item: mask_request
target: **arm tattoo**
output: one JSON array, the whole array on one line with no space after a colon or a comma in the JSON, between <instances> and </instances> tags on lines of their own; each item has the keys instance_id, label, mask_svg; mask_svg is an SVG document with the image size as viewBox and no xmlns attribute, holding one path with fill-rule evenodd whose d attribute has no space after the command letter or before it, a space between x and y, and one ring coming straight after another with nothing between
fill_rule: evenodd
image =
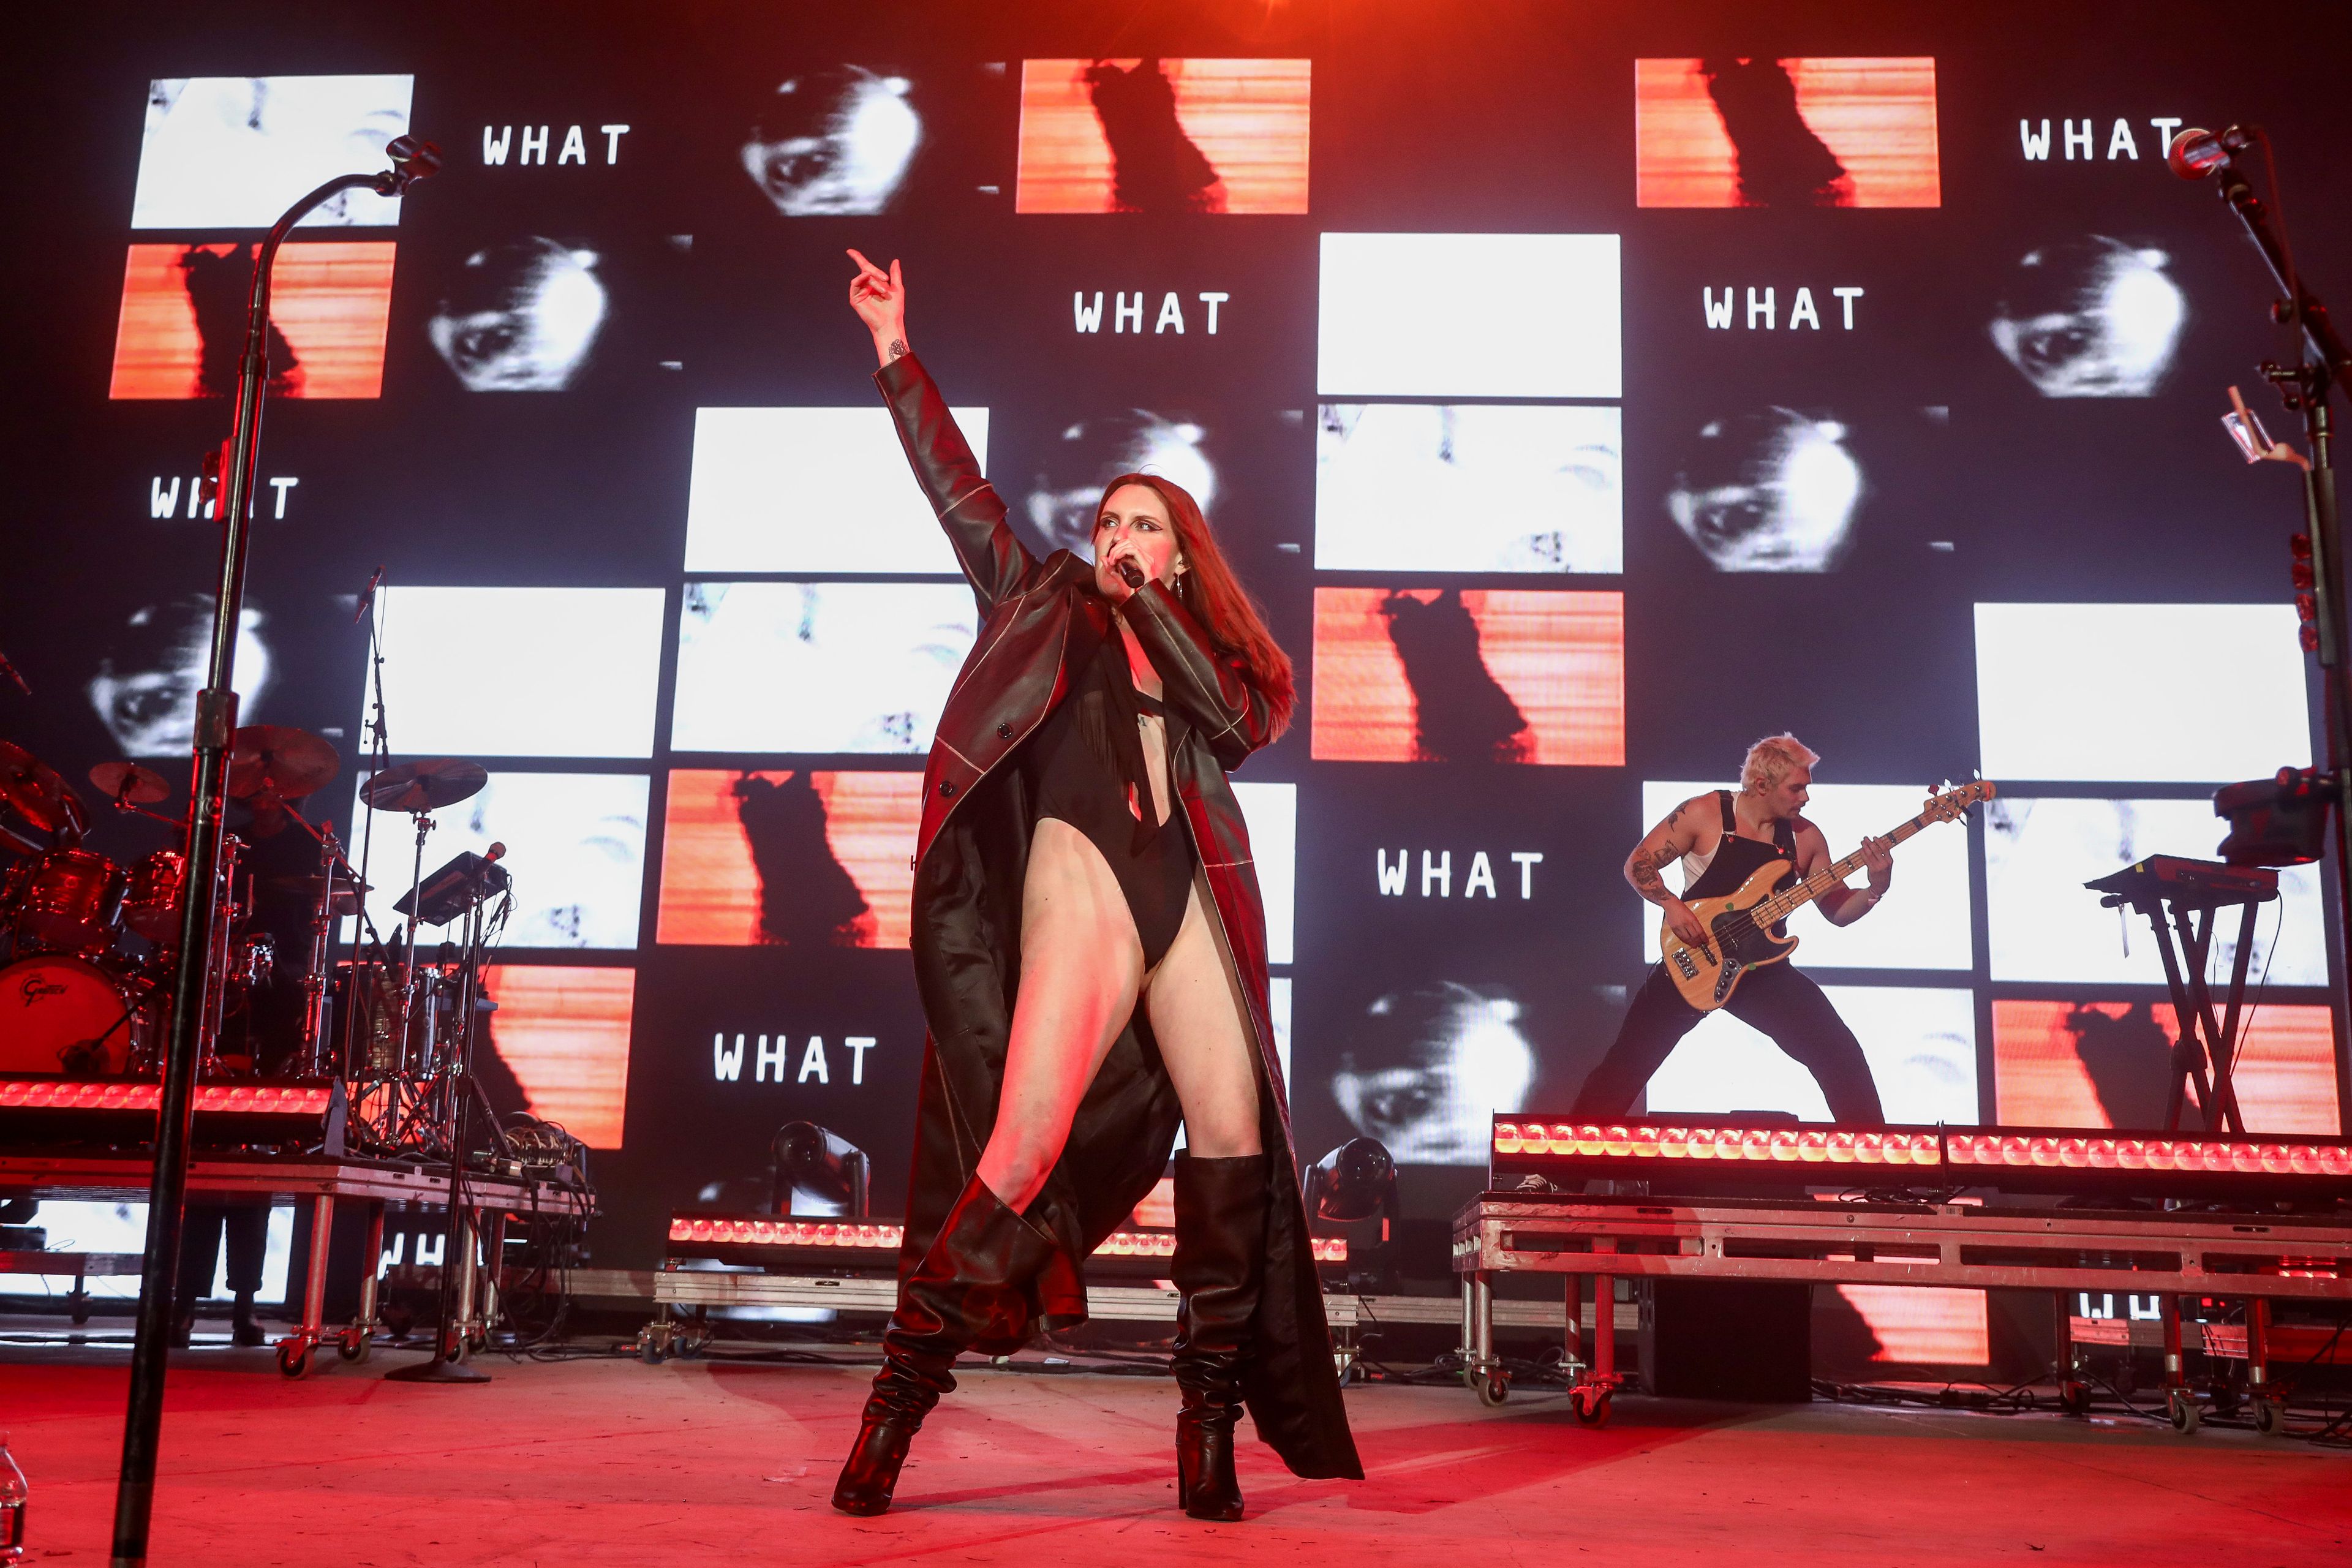
<instances>
[{"instance_id":1,"label":"arm tattoo","mask_svg":"<svg viewBox=\"0 0 2352 1568\"><path fill-rule=\"evenodd\" d=\"M1668 847L1654 851L1638 847L1628 862L1628 877L1635 890L1647 900L1656 903L1667 896L1667 891L1659 874L1664 865L1675 857Z\"/></svg>"},{"instance_id":2,"label":"arm tattoo","mask_svg":"<svg viewBox=\"0 0 2352 1568\"><path fill-rule=\"evenodd\" d=\"M906 356L908 352L903 340L894 339L887 345L887 353L890 359L896 360Z\"/></svg>"}]
</instances>

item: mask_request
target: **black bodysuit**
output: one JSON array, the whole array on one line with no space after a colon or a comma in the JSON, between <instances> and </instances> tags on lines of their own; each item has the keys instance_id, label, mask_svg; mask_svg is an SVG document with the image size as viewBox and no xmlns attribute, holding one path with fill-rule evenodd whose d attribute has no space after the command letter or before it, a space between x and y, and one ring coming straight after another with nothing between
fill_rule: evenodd
<instances>
[{"instance_id":1,"label":"black bodysuit","mask_svg":"<svg viewBox=\"0 0 2352 1568\"><path fill-rule=\"evenodd\" d=\"M1020 765L1029 784L1034 821L1054 817L1080 831L1099 849L1120 886L1140 938L1147 971L1162 960L1181 928L1193 879L1195 856L1180 803L1173 802L1167 823L1155 822L1156 804L1142 747L1140 720L1146 713L1164 719L1171 752L1177 745L1179 717L1135 688L1124 640L1115 626L1116 615L1106 604L1099 614L1075 616L1065 667L1066 694L1027 741Z\"/></svg>"}]
</instances>

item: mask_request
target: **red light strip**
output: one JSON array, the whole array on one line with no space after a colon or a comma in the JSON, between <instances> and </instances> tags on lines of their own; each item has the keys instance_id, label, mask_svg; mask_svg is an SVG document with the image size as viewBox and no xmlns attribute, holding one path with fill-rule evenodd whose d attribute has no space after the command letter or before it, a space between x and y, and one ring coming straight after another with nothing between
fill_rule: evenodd
<instances>
[{"instance_id":1,"label":"red light strip","mask_svg":"<svg viewBox=\"0 0 2352 1568\"><path fill-rule=\"evenodd\" d=\"M0 1080L0 1109L60 1109L153 1112L161 1106L161 1086L151 1082L108 1079L77 1080ZM325 1113L331 1102L331 1089L320 1086L237 1085L198 1085L194 1108L199 1112L318 1115Z\"/></svg>"},{"instance_id":2,"label":"red light strip","mask_svg":"<svg viewBox=\"0 0 2352 1568\"><path fill-rule=\"evenodd\" d=\"M1953 1166L2170 1172L2208 1174L2352 1176L2352 1149L2340 1145L2170 1138L2143 1138L1988 1131L1950 1131L1944 1135L1948 1163Z\"/></svg>"},{"instance_id":3,"label":"red light strip","mask_svg":"<svg viewBox=\"0 0 2352 1568\"><path fill-rule=\"evenodd\" d=\"M1747 1163L1796 1163L1935 1168L1943 1163L1936 1131L1853 1131L1821 1128L1733 1128L1498 1121L1494 1127L1493 1152L1506 1156L1541 1155L1612 1159L1703 1160Z\"/></svg>"},{"instance_id":4,"label":"red light strip","mask_svg":"<svg viewBox=\"0 0 2352 1568\"><path fill-rule=\"evenodd\" d=\"M903 1227L893 1224L674 1215L667 1237L674 1242L747 1246L826 1247L895 1252L902 1244ZM1173 1234L1164 1232L1117 1232L1097 1249L1097 1256L1132 1258L1172 1258L1176 1247ZM1312 1245L1316 1261L1345 1263L1348 1257L1345 1238L1314 1238Z\"/></svg>"}]
</instances>

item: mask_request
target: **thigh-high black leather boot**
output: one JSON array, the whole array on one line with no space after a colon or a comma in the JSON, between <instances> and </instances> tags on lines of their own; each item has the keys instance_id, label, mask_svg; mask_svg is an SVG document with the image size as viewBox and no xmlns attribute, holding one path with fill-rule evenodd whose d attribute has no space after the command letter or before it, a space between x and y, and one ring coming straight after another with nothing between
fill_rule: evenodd
<instances>
[{"instance_id":1,"label":"thigh-high black leather boot","mask_svg":"<svg viewBox=\"0 0 2352 1568\"><path fill-rule=\"evenodd\" d=\"M1202 1160L1186 1152L1175 1159L1176 1247L1171 1275L1181 1293L1172 1368L1182 1395L1177 1428L1179 1504L1192 1518L1239 1521L1244 1510L1234 1465L1234 1429L1242 1406L1240 1369L1250 1351L1253 1321L1263 1281L1267 1206L1265 1155Z\"/></svg>"},{"instance_id":2,"label":"thigh-high black leather boot","mask_svg":"<svg viewBox=\"0 0 2352 1568\"><path fill-rule=\"evenodd\" d=\"M857 1436L832 1495L832 1506L846 1513L871 1517L887 1510L913 1436L941 1395L956 1386L950 1369L957 1355L976 1342L986 1344L1019 1337L1030 1312L1026 1287L1054 1258L1049 1235L1005 1206L977 1175L972 1177L927 1253L902 1283L896 1310L883 1337L885 1363L864 1410Z\"/></svg>"}]
</instances>

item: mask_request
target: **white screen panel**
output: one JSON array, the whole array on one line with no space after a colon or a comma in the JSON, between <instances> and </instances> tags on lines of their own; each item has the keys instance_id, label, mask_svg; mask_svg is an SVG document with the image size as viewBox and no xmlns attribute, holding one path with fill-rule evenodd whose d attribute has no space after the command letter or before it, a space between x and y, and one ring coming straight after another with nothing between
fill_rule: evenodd
<instances>
[{"instance_id":1,"label":"white screen panel","mask_svg":"<svg viewBox=\"0 0 2352 1568\"><path fill-rule=\"evenodd\" d=\"M1325 404L1318 414L1315 564L1320 569L1433 572L1620 573L1622 569L1622 414L1618 408L1584 405Z\"/></svg>"},{"instance_id":2,"label":"white screen panel","mask_svg":"<svg viewBox=\"0 0 2352 1568\"><path fill-rule=\"evenodd\" d=\"M2102 909L2099 895L2082 885L2157 853L2210 861L2226 826L2205 800L2110 800L2003 798L1988 805L1987 861L1990 973L1995 981L2163 984L2164 975L2150 924L2136 911ZM2306 865L2280 872L2280 900L2259 910L2249 980L2319 986L2326 983L2318 868ZM2210 975L2224 983L2234 955L2240 916L2232 910L2222 920L2210 953Z\"/></svg>"},{"instance_id":3,"label":"white screen panel","mask_svg":"<svg viewBox=\"0 0 2352 1568\"><path fill-rule=\"evenodd\" d=\"M932 584L754 583L689 584L682 613L672 747L693 752L924 754L929 749L950 689L977 635L977 613L971 589L961 582Z\"/></svg>"},{"instance_id":4,"label":"white screen panel","mask_svg":"<svg viewBox=\"0 0 2352 1568\"><path fill-rule=\"evenodd\" d=\"M1823 992L1861 1043L1888 1121L1974 1125L1978 1117L1973 992L1964 989L1831 985ZM1649 1114L1785 1111L1812 1121L1831 1119L1825 1099L1809 1072L1760 1033L1724 1010L1708 1014L1683 1040L1650 1080L1646 1104Z\"/></svg>"},{"instance_id":5,"label":"white screen panel","mask_svg":"<svg viewBox=\"0 0 2352 1568\"><path fill-rule=\"evenodd\" d=\"M2311 743L2296 613L2290 605L2091 605L1979 604L1975 606L1980 766L1994 780L2218 783L2268 775L2287 765L2309 765Z\"/></svg>"},{"instance_id":6,"label":"white screen panel","mask_svg":"<svg viewBox=\"0 0 2352 1568\"><path fill-rule=\"evenodd\" d=\"M1321 237L1318 389L1326 395L1615 398L1622 395L1620 247L1616 235L1326 234ZM1510 279L1510 310L1498 318L1491 279Z\"/></svg>"},{"instance_id":7,"label":"white screen panel","mask_svg":"<svg viewBox=\"0 0 2352 1568\"><path fill-rule=\"evenodd\" d=\"M383 147L408 130L414 78L408 74L163 79L152 82L131 216L133 228L268 228L301 195L337 175L387 168ZM341 193L303 218L300 226L380 226L398 224L401 200L361 189Z\"/></svg>"},{"instance_id":8,"label":"white screen panel","mask_svg":"<svg viewBox=\"0 0 2352 1568\"><path fill-rule=\"evenodd\" d=\"M1232 786L1243 810L1249 835L1255 873L1265 913L1267 962L1273 965L1293 963L1296 893L1296 852L1297 785L1287 783L1253 783L1235 781Z\"/></svg>"},{"instance_id":9,"label":"white screen panel","mask_svg":"<svg viewBox=\"0 0 2352 1568\"><path fill-rule=\"evenodd\" d=\"M688 572L960 574L961 569L908 468L889 411L880 407L810 408L707 407L698 410L692 458L685 568ZM990 415L986 408L957 408L953 416L984 468Z\"/></svg>"},{"instance_id":10,"label":"white screen panel","mask_svg":"<svg viewBox=\"0 0 2352 1568\"><path fill-rule=\"evenodd\" d=\"M638 944L650 784L644 775L497 772L477 795L436 813L422 867L426 875L461 852L485 853L493 841L508 846L500 861L511 877L515 904L500 942L505 948L632 949ZM379 815L371 856L370 917L385 935L403 919L392 906L406 894L415 866L413 834L404 816Z\"/></svg>"},{"instance_id":11,"label":"white screen panel","mask_svg":"<svg viewBox=\"0 0 2352 1568\"><path fill-rule=\"evenodd\" d=\"M391 744L401 755L468 757L646 757L652 751L665 595L660 589L615 588L387 587L379 593L377 614ZM362 734L373 693L365 692L354 735Z\"/></svg>"},{"instance_id":12,"label":"white screen panel","mask_svg":"<svg viewBox=\"0 0 2352 1568\"><path fill-rule=\"evenodd\" d=\"M1814 904L1792 915L1787 930L1801 942L1792 961L1801 966L1966 970L1973 963L1967 828L1954 823L1932 825L1895 850L1895 879L1885 899L1853 925L1832 927ZM1833 859L1853 851L1865 835L1883 834L1918 812L1927 796L1925 786L1817 784L1811 786L1804 815L1822 829ZM1627 841L1627 848L1679 803L1725 785L1701 783L1644 781L1642 822ZM1641 952L1654 960L1660 911L1630 894L1626 894L1639 912ZM1680 868L1669 868L1664 875L1668 886L1680 891ZM1849 885L1864 886L1867 873L1857 870ZM1699 809L1715 810L1711 799Z\"/></svg>"}]
</instances>

